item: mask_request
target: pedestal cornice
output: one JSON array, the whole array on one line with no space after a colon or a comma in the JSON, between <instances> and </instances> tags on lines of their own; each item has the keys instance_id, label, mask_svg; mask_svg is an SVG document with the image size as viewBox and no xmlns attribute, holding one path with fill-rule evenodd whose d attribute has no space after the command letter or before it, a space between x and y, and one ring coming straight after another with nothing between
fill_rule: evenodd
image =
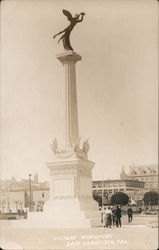
<instances>
[{"instance_id":1,"label":"pedestal cornice","mask_svg":"<svg viewBox=\"0 0 159 250\"><path fill-rule=\"evenodd\" d=\"M60 62L64 64L69 63L75 63L83 58L78 54L75 52L71 50L70 51L66 51L62 53L56 55L56 58L59 59Z\"/></svg>"},{"instance_id":2,"label":"pedestal cornice","mask_svg":"<svg viewBox=\"0 0 159 250\"><path fill-rule=\"evenodd\" d=\"M93 166L94 168L95 163L91 161L87 160L73 159L69 159L65 160L67 159L63 160L59 159L60 160L56 160L52 162L48 162L47 165L47 167L51 169L52 168L57 168L59 169L61 167L68 167L68 165L71 169L72 166L79 166L88 167L88 166L92 168Z\"/></svg>"}]
</instances>

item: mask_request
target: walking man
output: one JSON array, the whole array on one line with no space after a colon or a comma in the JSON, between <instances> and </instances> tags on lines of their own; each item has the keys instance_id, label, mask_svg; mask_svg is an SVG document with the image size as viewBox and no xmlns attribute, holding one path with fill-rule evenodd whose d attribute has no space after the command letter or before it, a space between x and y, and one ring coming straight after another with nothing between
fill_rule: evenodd
<instances>
[{"instance_id":1,"label":"walking man","mask_svg":"<svg viewBox=\"0 0 159 250\"><path fill-rule=\"evenodd\" d=\"M113 226L115 226L116 216L115 214L116 210L114 206L113 205L112 212L112 222Z\"/></svg>"},{"instance_id":2,"label":"walking man","mask_svg":"<svg viewBox=\"0 0 159 250\"><path fill-rule=\"evenodd\" d=\"M132 220L132 210L131 206L129 206L127 211L128 217L128 222L130 223Z\"/></svg>"},{"instance_id":3,"label":"walking man","mask_svg":"<svg viewBox=\"0 0 159 250\"><path fill-rule=\"evenodd\" d=\"M120 226L121 228L121 216L122 218L121 213L121 208L117 205L115 213L116 219L116 226L119 227Z\"/></svg>"}]
</instances>

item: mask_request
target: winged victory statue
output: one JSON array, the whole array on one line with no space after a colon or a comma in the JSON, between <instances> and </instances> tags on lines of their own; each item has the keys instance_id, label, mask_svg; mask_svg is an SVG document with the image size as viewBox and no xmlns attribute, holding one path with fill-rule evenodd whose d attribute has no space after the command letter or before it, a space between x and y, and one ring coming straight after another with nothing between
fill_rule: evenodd
<instances>
[{"instance_id":1,"label":"winged victory statue","mask_svg":"<svg viewBox=\"0 0 159 250\"><path fill-rule=\"evenodd\" d=\"M70 42L70 36L71 32L76 24L83 21L83 18L85 14L86 13L82 12L79 14L77 14L73 17L71 13L69 11L65 10L63 10L63 14L67 17L70 22L69 26L62 31L61 31L53 36L53 38L54 38L59 35L63 33L64 33L60 38L58 41L58 43L62 40L64 48L66 49L64 50L73 50L73 49Z\"/></svg>"}]
</instances>

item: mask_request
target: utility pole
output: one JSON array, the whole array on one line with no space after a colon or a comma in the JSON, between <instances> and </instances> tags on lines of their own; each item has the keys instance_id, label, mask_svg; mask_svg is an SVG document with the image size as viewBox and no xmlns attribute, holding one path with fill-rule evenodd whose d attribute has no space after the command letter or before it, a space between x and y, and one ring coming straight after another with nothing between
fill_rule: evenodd
<instances>
[{"instance_id":1,"label":"utility pole","mask_svg":"<svg viewBox=\"0 0 159 250\"><path fill-rule=\"evenodd\" d=\"M102 210L103 208L103 178L102 180Z\"/></svg>"},{"instance_id":2,"label":"utility pole","mask_svg":"<svg viewBox=\"0 0 159 250\"><path fill-rule=\"evenodd\" d=\"M32 209L32 196L31 183L31 174L29 174L29 194L30 192L29 201L29 210L31 213Z\"/></svg>"}]
</instances>

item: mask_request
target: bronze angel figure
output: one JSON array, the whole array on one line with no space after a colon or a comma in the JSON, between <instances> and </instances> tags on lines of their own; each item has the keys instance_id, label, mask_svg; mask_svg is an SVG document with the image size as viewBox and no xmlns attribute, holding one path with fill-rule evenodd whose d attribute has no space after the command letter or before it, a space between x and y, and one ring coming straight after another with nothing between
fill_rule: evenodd
<instances>
[{"instance_id":1,"label":"bronze angel figure","mask_svg":"<svg viewBox=\"0 0 159 250\"><path fill-rule=\"evenodd\" d=\"M63 10L63 14L67 17L70 22L70 25L62 31L54 35L53 38L54 38L59 35L63 33L64 33L60 38L58 41L59 44L60 40L64 41L63 42L63 45L66 51L67 50L73 50L73 49L70 43L70 34L74 27L78 22L82 22L83 18L83 17L85 14L86 13L82 12L79 14L77 14L73 17L71 13L69 11L65 10Z\"/></svg>"}]
</instances>

